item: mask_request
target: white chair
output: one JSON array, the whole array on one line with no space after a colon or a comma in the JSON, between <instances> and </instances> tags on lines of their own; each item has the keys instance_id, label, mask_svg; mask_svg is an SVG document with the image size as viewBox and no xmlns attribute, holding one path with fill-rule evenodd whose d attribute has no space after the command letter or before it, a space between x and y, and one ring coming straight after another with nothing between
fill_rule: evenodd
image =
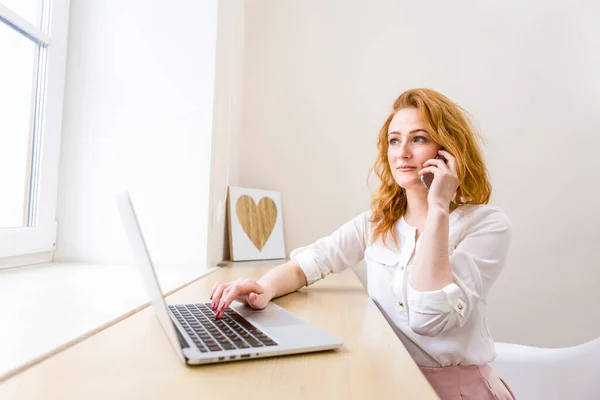
<instances>
[{"instance_id":1,"label":"white chair","mask_svg":"<svg viewBox=\"0 0 600 400\"><path fill-rule=\"evenodd\" d=\"M550 348L541 348L505 343L496 343L497 358L490 364L496 374L509 385L517 400L600 400L600 338L574 347L554 349Z\"/></svg>"}]
</instances>

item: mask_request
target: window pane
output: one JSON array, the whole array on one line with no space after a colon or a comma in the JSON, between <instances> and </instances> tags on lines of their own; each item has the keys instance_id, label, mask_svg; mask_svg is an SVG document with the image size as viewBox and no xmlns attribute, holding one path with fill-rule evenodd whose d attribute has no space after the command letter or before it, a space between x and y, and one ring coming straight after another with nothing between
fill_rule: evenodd
<instances>
[{"instance_id":1,"label":"window pane","mask_svg":"<svg viewBox=\"0 0 600 400\"><path fill-rule=\"evenodd\" d=\"M0 2L36 27L40 29L41 21L41 15L43 0L0 0Z\"/></svg>"},{"instance_id":2,"label":"window pane","mask_svg":"<svg viewBox=\"0 0 600 400\"><path fill-rule=\"evenodd\" d=\"M35 104L35 89L38 54L38 46L0 21L0 189L0 228L27 226L27 210L29 197L32 151L32 139Z\"/></svg>"}]
</instances>

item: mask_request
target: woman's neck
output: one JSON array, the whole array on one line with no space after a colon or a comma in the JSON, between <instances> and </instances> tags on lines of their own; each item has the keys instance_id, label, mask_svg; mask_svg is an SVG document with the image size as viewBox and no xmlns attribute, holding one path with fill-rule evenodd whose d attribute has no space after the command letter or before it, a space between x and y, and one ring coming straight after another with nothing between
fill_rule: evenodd
<instances>
[{"instance_id":1,"label":"woman's neck","mask_svg":"<svg viewBox=\"0 0 600 400\"><path fill-rule=\"evenodd\" d=\"M406 191L407 199L407 207L404 216L405 221L411 226L417 229L418 232L422 232L427 218L429 208L427 198L428 192L424 190L422 191ZM455 203L450 203L449 212L452 212L457 206Z\"/></svg>"},{"instance_id":2,"label":"woman's neck","mask_svg":"<svg viewBox=\"0 0 600 400\"><path fill-rule=\"evenodd\" d=\"M420 232L424 226L428 210L427 191L422 191L406 190L407 202L407 207L404 216L405 221L411 226L415 228Z\"/></svg>"}]
</instances>

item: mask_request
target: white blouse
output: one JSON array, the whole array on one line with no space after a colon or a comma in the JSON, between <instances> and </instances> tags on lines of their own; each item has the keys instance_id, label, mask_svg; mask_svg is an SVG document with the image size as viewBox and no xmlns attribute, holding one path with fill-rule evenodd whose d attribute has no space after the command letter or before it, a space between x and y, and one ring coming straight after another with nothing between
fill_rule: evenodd
<instances>
[{"instance_id":1,"label":"white blouse","mask_svg":"<svg viewBox=\"0 0 600 400\"><path fill-rule=\"evenodd\" d=\"M337 273L357 264L364 258L367 265L368 293L381 310L417 364L423 367L433 367L457 365L483 365L492 361L495 357L494 343L487 325L486 307L489 290L504 266L511 238L510 221L504 212L497 207L486 205L463 205L454 210L449 217L449 246L448 251L454 282L437 291L419 292L410 286L410 274L415 265L422 234L415 242L416 230L402 218L393 225L399 242L397 247L388 234L387 248L380 239L371 244L372 224L369 220L372 212L365 212L345 224L328 237L324 237L309 246L296 249L291 253L291 258L297 261L305 274L309 286L330 273ZM410 260L413 250L416 256Z\"/></svg>"}]
</instances>

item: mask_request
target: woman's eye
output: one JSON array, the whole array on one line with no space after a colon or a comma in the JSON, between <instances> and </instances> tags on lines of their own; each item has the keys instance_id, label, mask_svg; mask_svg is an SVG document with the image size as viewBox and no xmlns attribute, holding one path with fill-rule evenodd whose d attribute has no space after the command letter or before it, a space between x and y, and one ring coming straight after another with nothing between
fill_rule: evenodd
<instances>
[{"instance_id":1,"label":"woman's eye","mask_svg":"<svg viewBox=\"0 0 600 400\"><path fill-rule=\"evenodd\" d=\"M389 143L393 145L394 145L398 143L398 139L394 138L392 138Z\"/></svg>"},{"instance_id":2,"label":"woman's eye","mask_svg":"<svg viewBox=\"0 0 600 400\"><path fill-rule=\"evenodd\" d=\"M414 141L419 142L425 142L427 139L425 137L421 136L416 136L414 139Z\"/></svg>"}]
</instances>

